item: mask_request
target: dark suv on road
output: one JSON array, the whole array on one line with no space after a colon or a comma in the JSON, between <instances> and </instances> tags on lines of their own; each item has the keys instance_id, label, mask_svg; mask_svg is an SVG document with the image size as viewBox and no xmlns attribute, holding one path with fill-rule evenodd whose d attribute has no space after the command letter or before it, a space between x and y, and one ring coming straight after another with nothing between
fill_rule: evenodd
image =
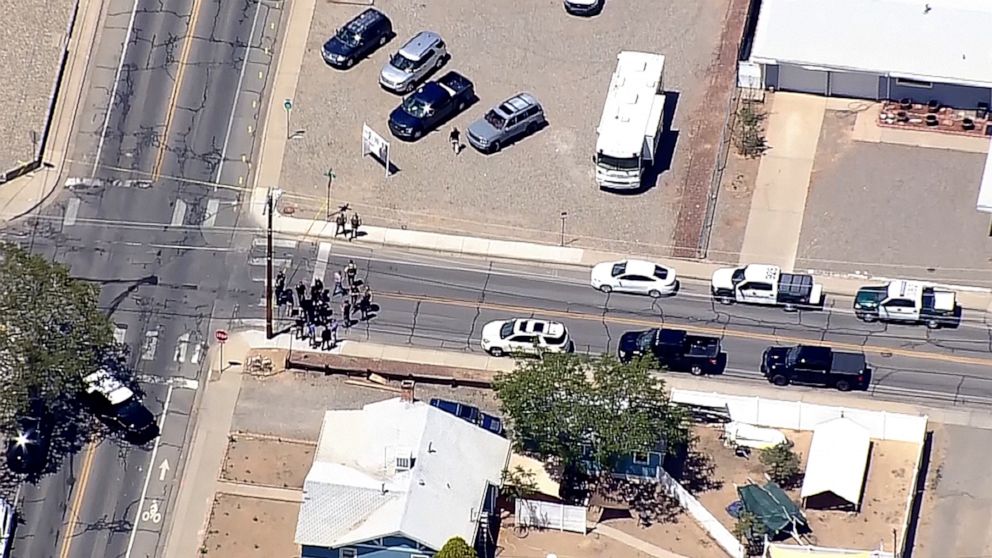
<instances>
[{"instance_id":1,"label":"dark suv on road","mask_svg":"<svg viewBox=\"0 0 992 558\"><path fill-rule=\"evenodd\" d=\"M326 63L337 68L348 68L377 48L385 44L393 37L393 31L391 22L385 14L373 8L369 8L337 30L334 35L325 42L322 49L322 56Z\"/></svg>"}]
</instances>

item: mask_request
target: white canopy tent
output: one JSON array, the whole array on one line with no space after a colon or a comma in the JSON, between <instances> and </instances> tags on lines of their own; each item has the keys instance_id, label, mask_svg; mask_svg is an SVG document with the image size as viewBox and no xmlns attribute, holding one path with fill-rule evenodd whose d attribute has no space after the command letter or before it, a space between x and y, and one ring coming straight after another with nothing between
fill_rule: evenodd
<instances>
[{"instance_id":1,"label":"white canopy tent","mask_svg":"<svg viewBox=\"0 0 992 558\"><path fill-rule=\"evenodd\" d=\"M869 431L849 418L839 417L817 425L814 429L803 483L800 494L805 508L859 508L871 444Z\"/></svg>"}]
</instances>

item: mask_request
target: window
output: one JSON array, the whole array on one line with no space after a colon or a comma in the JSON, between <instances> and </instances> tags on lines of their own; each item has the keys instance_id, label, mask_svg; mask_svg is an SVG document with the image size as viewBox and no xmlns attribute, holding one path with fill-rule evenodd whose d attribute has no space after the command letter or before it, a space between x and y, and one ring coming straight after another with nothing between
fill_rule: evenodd
<instances>
[{"instance_id":1,"label":"window","mask_svg":"<svg viewBox=\"0 0 992 558\"><path fill-rule=\"evenodd\" d=\"M650 282L653 280L643 276L633 275L629 275L621 278L623 280L635 282Z\"/></svg>"},{"instance_id":2,"label":"window","mask_svg":"<svg viewBox=\"0 0 992 558\"><path fill-rule=\"evenodd\" d=\"M635 465L649 465L649 455L644 452L634 452L632 455L632 460Z\"/></svg>"},{"instance_id":3,"label":"window","mask_svg":"<svg viewBox=\"0 0 992 558\"><path fill-rule=\"evenodd\" d=\"M357 549L351 548L341 548L339 551L339 558L357 558Z\"/></svg>"},{"instance_id":4,"label":"window","mask_svg":"<svg viewBox=\"0 0 992 558\"><path fill-rule=\"evenodd\" d=\"M405 456L401 457L396 457L396 471L404 471L409 470L412 466L413 458L409 456Z\"/></svg>"},{"instance_id":5,"label":"window","mask_svg":"<svg viewBox=\"0 0 992 558\"><path fill-rule=\"evenodd\" d=\"M920 88L930 89L934 86L932 82L924 81L902 78L896 78L896 85Z\"/></svg>"},{"instance_id":6,"label":"window","mask_svg":"<svg viewBox=\"0 0 992 558\"><path fill-rule=\"evenodd\" d=\"M911 308L915 307L914 301L907 299L893 299L884 303L885 308Z\"/></svg>"}]
</instances>

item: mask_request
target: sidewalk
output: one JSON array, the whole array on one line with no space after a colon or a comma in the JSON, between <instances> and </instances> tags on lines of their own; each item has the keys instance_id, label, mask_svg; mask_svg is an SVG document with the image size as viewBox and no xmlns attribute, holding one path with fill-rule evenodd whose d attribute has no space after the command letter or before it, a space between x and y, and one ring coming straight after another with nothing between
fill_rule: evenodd
<instances>
[{"instance_id":1,"label":"sidewalk","mask_svg":"<svg viewBox=\"0 0 992 558\"><path fill-rule=\"evenodd\" d=\"M82 92L91 51L97 34L102 3L95 0L80 0L78 18L70 39L66 72L54 110L50 140L43 155L44 164L39 170L0 185L0 225L4 225L29 213L55 192L63 169L79 103L83 97Z\"/></svg>"},{"instance_id":2,"label":"sidewalk","mask_svg":"<svg viewBox=\"0 0 992 558\"><path fill-rule=\"evenodd\" d=\"M741 253L741 263L760 261L779 266L786 271L792 271L794 267L817 146L826 107L826 98L817 96L778 92L772 95L768 109L766 140L769 150L761 157Z\"/></svg>"}]
</instances>

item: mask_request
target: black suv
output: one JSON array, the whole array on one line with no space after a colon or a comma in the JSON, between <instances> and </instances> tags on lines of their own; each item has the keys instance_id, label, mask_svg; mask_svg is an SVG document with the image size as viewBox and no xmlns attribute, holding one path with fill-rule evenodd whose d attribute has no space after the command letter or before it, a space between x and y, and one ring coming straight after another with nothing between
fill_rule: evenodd
<instances>
[{"instance_id":1,"label":"black suv","mask_svg":"<svg viewBox=\"0 0 992 558\"><path fill-rule=\"evenodd\" d=\"M335 34L324 43L322 50L322 56L326 63L337 68L348 68L380 46L385 44L394 36L391 22L385 14L373 8L369 8L338 29Z\"/></svg>"}]
</instances>

